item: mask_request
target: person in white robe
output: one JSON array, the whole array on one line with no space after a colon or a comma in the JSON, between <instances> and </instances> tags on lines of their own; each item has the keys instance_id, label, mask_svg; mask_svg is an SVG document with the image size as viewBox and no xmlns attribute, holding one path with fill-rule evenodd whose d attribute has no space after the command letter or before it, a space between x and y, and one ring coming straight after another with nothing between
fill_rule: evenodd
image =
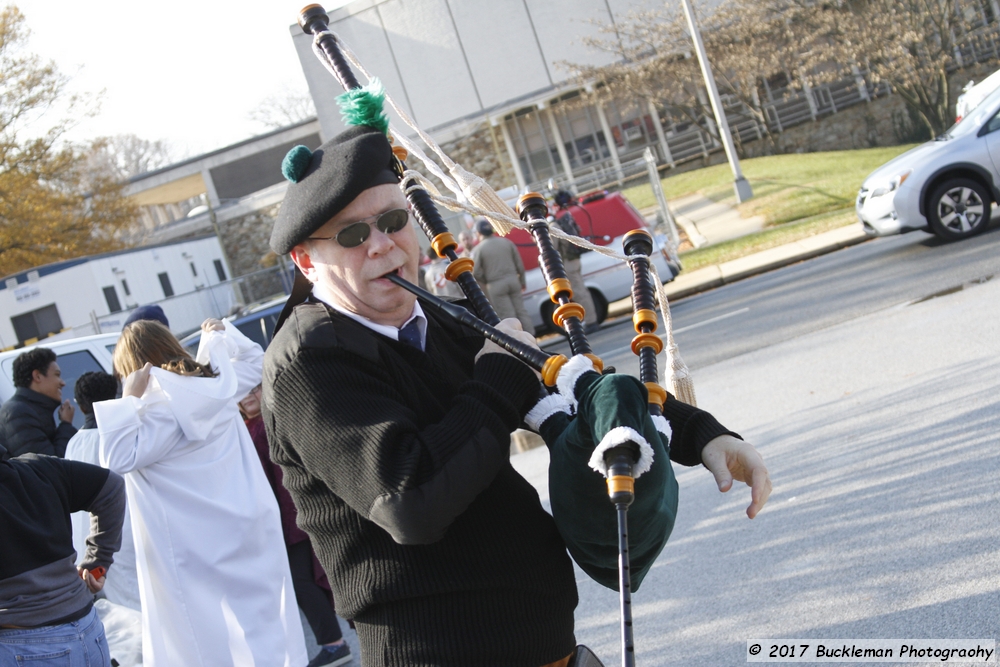
<instances>
[{"instance_id":1,"label":"person in white robe","mask_svg":"<svg viewBox=\"0 0 1000 667\"><path fill-rule=\"evenodd\" d=\"M88 372L79 377L74 388L74 398L85 418L84 424L67 444L64 458L100 466L99 450L99 436L93 411L93 404L100 401L114 399L117 392L117 383L112 376L102 372ZM114 566L108 571L103 593L108 601L137 611L141 610L139 589L136 571L135 552L132 535L130 515L126 504L120 551L116 552ZM76 512L71 515L74 548L77 554L77 565L81 564L87 551L86 541L90 532L91 515L86 512Z\"/></svg>"},{"instance_id":2,"label":"person in white robe","mask_svg":"<svg viewBox=\"0 0 1000 667\"><path fill-rule=\"evenodd\" d=\"M131 515L143 616L143 656L145 667L302 667L308 660L281 529L278 507L236 404L261 382L263 350L229 323L206 320L195 364L163 325L146 321L131 323L124 331L114 353L116 373L125 377L122 398L95 404L102 465L124 475Z\"/></svg>"}]
</instances>

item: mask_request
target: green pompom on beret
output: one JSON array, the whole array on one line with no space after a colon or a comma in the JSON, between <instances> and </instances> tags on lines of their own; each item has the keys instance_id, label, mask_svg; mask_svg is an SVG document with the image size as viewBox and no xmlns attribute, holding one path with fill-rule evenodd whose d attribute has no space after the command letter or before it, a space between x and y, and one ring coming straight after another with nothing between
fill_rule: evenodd
<instances>
[{"instance_id":1,"label":"green pompom on beret","mask_svg":"<svg viewBox=\"0 0 1000 667\"><path fill-rule=\"evenodd\" d=\"M298 183L304 176L309 166L312 156L312 152L307 146L301 145L297 145L288 152L282 162L281 169L283 176L289 181L293 183Z\"/></svg>"}]
</instances>

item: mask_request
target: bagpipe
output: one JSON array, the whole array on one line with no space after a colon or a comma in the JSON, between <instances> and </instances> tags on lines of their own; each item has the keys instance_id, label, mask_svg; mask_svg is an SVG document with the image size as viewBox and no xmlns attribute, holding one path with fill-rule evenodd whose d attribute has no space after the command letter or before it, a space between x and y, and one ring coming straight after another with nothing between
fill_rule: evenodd
<instances>
[{"instance_id":1,"label":"bagpipe","mask_svg":"<svg viewBox=\"0 0 1000 667\"><path fill-rule=\"evenodd\" d=\"M637 589L668 540L676 515L678 489L669 457L670 427L663 415L664 401L677 400L658 383L657 356L664 348L664 341L657 333L657 300L667 323L668 357L672 360L674 393L693 405L693 390L670 334L667 302L649 256L654 250L653 238L644 230L634 230L624 236L624 257L633 272L632 300L634 305L632 350L639 358L639 379L604 368L602 360L594 354L585 334L583 307L576 302L562 260L553 243L553 235L608 255L616 252L567 234L549 224L546 200L535 192L520 196L515 215L486 183L455 164L387 97L397 114L440 156L450 173L446 173L401 132L392 133L394 168L414 216L438 255L450 261L446 277L459 285L474 311L437 297L393 274L386 277L417 295L421 302L475 329L538 371L547 390L525 421L542 436L550 452L549 481L553 517L573 559L593 580L620 593L622 665L635 665L632 633L631 592ZM566 332L572 357L547 353L496 329L499 319L473 275L473 260L457 256L457 243L438 212L435 202L454 208L458 202L441 197L432 183L404 163L411 153L419 157L436 176L468 202L458 208L486 217L501 236L515 226L528 230L537 246L549 296L555 306L552 321ZM368 74L350 51L329 28L327 15L320 5L309 5L300 12L298 24L313 37L315 54L348 91L339 98L347 124L366 124L373 112L380 114L384 95L379 86L363 88L353 73L351 64Z\"/></svg>"}]
</instances>

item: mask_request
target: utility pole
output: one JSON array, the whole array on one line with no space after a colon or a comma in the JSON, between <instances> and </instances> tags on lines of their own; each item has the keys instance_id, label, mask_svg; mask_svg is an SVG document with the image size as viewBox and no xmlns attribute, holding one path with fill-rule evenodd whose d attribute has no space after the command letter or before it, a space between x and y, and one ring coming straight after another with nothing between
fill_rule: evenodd
<instances>
[{"instance_id":1,"label":"utility pole","mask_svg":"<svg viewBox=\"0 0 1000 667\"><path fill-rule=\"evenodd\" d=\"M734 186L737 202L743 202L753 197L752 187L742 174L738 158L735 152L730 128L721 104L716 84L706 54L690 0L682 0L683 7L692 37L702 73L708 90L710 101L728 159L734 175Z\"/></svg>"},{"instance_id":2,"label":"utility pole","mask_svg":"<svg viewBox=\"0 0 1000 667\"><path fill-rule=\"evenodd\" d=\"M218 240L222 256L223 263L228 274L227 278L234 286L237 298L244 306L247 302L242 291L242 286L240 282L236 280L228 254L225 245L221 230L217 220L216 214L210 198L207 193L203 193L202 199L208 209L209 219ZM206 286L211 290L211 286L206 278Z\"/></svg>"},{"instance_id":3,"label":"utility pole","mask_svg":"<svg viewBox=\"0 0 1000 667\"><path fill-rule=\"evenodd\" d=\"M679 234L675 222L668 205L652 151L648 146L644 152L643 157L646 163L651 186L669 233L669 247L671 259L679 264L678 248L679 244Z\"/></svg>"}]
</instances>

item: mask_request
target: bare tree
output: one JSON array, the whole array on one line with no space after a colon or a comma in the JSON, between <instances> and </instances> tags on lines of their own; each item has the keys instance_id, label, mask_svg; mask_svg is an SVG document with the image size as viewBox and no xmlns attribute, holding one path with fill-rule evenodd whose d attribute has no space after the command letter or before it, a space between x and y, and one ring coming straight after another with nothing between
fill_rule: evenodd
<instances>
[{"instance_id":1,"label":"bare tree","mask_svg":"<svg viewBox=\"0 0 1000 667\"><path fill-rule=\"evenodd\" d=\"M703 120L711 115L699 66L693 55L693 47L687 24L678 7L667 5L659 10L630 14L612 26L601 26L607 37L587 40L590 46L613 53L615 63L602 67L584 67L563 63L582 81L600 81L604 83L604 96L612 98L618 96L648 99L664 107L673 118L685 118L705 134L718 140L718 131L710 121L702 125ZM786 16L787 4L779 0L727 0L699 20L703 40L720 92L738 102L755 121L763 136L773 145L758 91L761 77L785 70L792 62L797 69L811 69L817 66L820 52L812 47L813 37ZM803 79L795 78L791 87L802 86Z\"/></svg>"},{"instance_id":2,"label":"bare tree","mask_svg":"<svg viewBox=\"0 0 1000 667\"><path fill-rule=\"evenodd\" d=\"M758 95L762 80L784 72L789 83L786 94L810 85L832 82L866 70L872 83L886 82L934 135L944 131L953 119L947 73L962 65L959 53L964 41L974 37L974 27L983 15L977 0L726 0L716 8L699 16L704 43L720 92L736 99L756 119L759 129L769 138L768 124ZM658 11L632 14L610 26L603 26L604 37L587 40L592 47L613 53L616 62L600 68L562 63L583 82L603 82L597 97L653 99L675 117L685 117L707 134L711 131L697 121L709 114L700 100L701 74L691 54L691 40L678 9L667 6Z\"/></svg>"},{"instance_id":3,"label":"bare tree","mask_svg":"<svg viewBox=\"0 0 1000 667\"><path fill-rule=\"evenodd\" d=\"M250 112L249 119L260 124L269 129L277 129L316 117L316 111L311 97L306 92L294 91L286 87L282 92L270 95L264 98L256 109Z\"/></svg>"},{"instance_id":4,"label":"bare tree","mask_svg":"<svg viewBox=\"0 0 1000 667\"><path fill-rule=\"evenodd\" d=\"M794 0L793 11L803 24L820 37L829 57L837 62L853 63L868 70L872 82L885 82L900 96L932 134L938 135L954 122L953 101L947 74L963 65L959 55L960 46L974 35L974 27L982 11L976 0L842 0L818 5L809 0Z\"/></svg>"},{"instance_id":5,"label":"bare tree","mask_svg":"<svg viewBox=\"0 0 1000 667\"><path fill-rule=\"evenodd\" d=\"M582 84L597 82L588 95L581 96L580 102L586 104L607 102L613 100L651 100L663 107L675 118L684 118L705 135L710 142L718 139L718 135L701 124L706 112L698 97L698 63L691 57L690 48L684 41L685 35L682 18L676 7L666 5L660 9L629 14L626 19L613 25L599 24L602 37L589 38L584 41L593 48L611 53L615 60L613 64L601 67L583 66L562 61L561 66L574 74Z\"/></svg>"},{"instance_id":6,"label":"bare tree","mask_svg":"<svg viewBox=\"0 0 1000 667\"><path fill-rule=\"evenodd\" d=\"M141 138L133 134L121 134L108 137L101 137L91 142L91 157L95 169L115 174L123 181L168 165L175 160L168 145L162 140L153 141Z\"/></svg>"}]
</instances>

